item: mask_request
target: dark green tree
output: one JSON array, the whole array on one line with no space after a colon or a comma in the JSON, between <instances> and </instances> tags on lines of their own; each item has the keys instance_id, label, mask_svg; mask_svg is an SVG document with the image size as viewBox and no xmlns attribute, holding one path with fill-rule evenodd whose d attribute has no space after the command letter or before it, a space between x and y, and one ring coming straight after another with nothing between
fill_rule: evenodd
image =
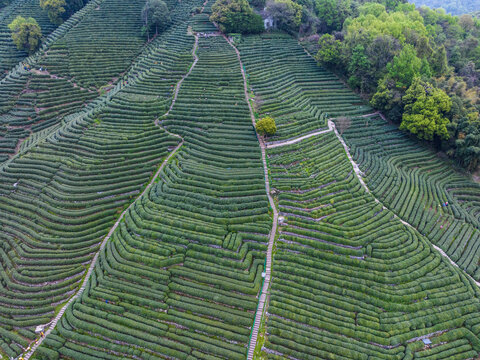
<instances>
[{"instance_id":1,"label":"dark green tree","mask_svg":"<svg viewBox=\"0 0 480 360\"><path fill-rule=\"evenodd\" d=\"M12 38L18 49L27 51L30 55L39 47L40 41L42 35L40 27L35 19L31 17L26 19L21 16L17 16L8 26L11 31Z\"/></svg>"},{"instance_id":2,"label":"dark green tree","mask_svg":"<svg viewBox=\"0 0 480 360\"><path fill-rule=\"evenodd\" d=\"M266 13L273 18L275 23L278 28L285 31L290 33L294 33L298 31L301 23L302 18L303 10L302 6L297 3L290 0L276 0L267 2Z\"/></svg>"},{"instance_id":3,"label":"dark green tree","mask_svg":"<svg viewBox=\"0 0 480 360\"><path fill-rule=\"evenodd\" d=\"M241 33L245 34L262 32L264 29L263 21L260 15L254 13L253 10L247 0L217 0L212 7L212 15L210 16L210 20L218 24L222 32L227 33Z\"/></svg>"},{"instance_id":4,"label":"dark green tree","mask_svg":"<svg viewBox=\"0 0 480 360\"><path fill-rule=\"evenodd\" d=\"M144 25L144 31L146 32L148 40L150 40L150 36L154 31L157 36L159 31L163 31L167 27L171 20L169 10L165 2L161 0L147 0L142 10L141 14Z\"/></svg>"},{"instance_id":5,"label":"dark green tree","mask_svg":"<svg viewBox=\"0 0 480 360\"><path fill-rule=\"evenodd\" d=\"M62 23L63 22L62 15L66 11L65 8L66 4L65 0L40 0L40 7L45 10L47 11L50 21L54 24L58 25Z\"/></svg>"},{"instance_id":6,"label":"dark green tree","mask_svg":"<svg viewBox=\"0 0 480 360\"><path fill-rule=\"evenodd\" d=\"M449 121L446 115L450 110L452 105L452 101L444 91L436 88L430 84L421 80L419 77L416 77L407 91L403 99L405 106L401 125L400 129L409 131L420 139L429 140L433 140L435 135L442 139L449 139L449 134L447 128Z\"/></svg>"}]
</instances>

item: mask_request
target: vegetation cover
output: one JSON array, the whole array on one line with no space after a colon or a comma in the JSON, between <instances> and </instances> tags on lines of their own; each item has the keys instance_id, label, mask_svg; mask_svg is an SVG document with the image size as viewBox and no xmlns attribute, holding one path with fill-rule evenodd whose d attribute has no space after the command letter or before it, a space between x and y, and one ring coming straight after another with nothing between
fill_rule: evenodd
<instances>
[{"instance_id":1,"label":"vegetation cover","mask_svg":"<svg viewBox=\"0 0 480 360\"><path fill-rule=\"evenodd\" d=\"M426 6L435 9L443 9L447 12L453 15L458 15L477 12L480 11L480 0L411 0L417 7Z\"/></svg>"},{"instance_id":2,"label":"vegetation cover","mask_svg":"<svg viewBox=\"0 0 480 360\"><path fill-rule=\"evenodd\" d=\"M480 278L479 187L452 162L441 158L422 141L432 141L439 147L452 140L453 112L465 113L455 145L467 167L476 168L476 102L454 97L452 90L475 97L475 82L464 87L456 66L463 58L450 58L451 44L433 38L464 24L475 34L477 23L436 12L419 12L397 0L371 3L331 0L312 3L281 0L264 2L105 0L67 2L38 0L29 10L38 12L37 24L46 29L39 49L31 55L4 47L18 62L0 79L0 354L3 358L58 359L247 359L258 330L262 332L256 353L259 358L284 359L468 359L480 354ZM368 103L309 55L292 35L331 32L301 42L322 55L332 68L345 61L346 81L374 100ZM372 105L391 104L391 95L400 102L397 124L389 122ZM21 2L11 2L1 20L8 25L19 15L30 18ZM372 87L362 69L376 63L378 84ZM278 31L263 31L262 16L272 20ZM388 59L376 55L382 50L393 52ZM426 14L446 21L428 23ZM228 26L242 34L225 34ZM208 19L217 17L219 29ZM78 10L67 16L69 5ZM268 295L265 307L258 305Z\"/></svg>"}]
</instances>

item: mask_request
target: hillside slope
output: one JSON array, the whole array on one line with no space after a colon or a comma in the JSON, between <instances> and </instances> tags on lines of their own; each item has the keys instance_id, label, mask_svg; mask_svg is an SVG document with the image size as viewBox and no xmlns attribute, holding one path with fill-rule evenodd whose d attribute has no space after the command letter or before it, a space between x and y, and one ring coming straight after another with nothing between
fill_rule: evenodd
<instances>
[{"instance_id":1,"label":"hillside slope","mask_svg":"<svg viewBox=\"0 0 480 360\"><path fill-rule=\"evenodd\" d=\"M54 32L47 46L30 59L35 70L12 69L0 83L1 103L5 147L0 175L0 356L30 359L251 359L252 346L258 345L255 357L273 359L472 359L480 353L479 244L477 185L391 126L329 72L320 67L291 36L277 33L243 37L236 48L207 21L212 3L195 0L170 1L172 24L148 45L140 36L142 1L92 0L77 17ZM250 120L268 115L277 119L278 133L265 141L258 137ZM353 121L340 136L333 123L346 114ZM257 305L264 278L268 288L266 308ZM270 237L273 208L280 213L278 232ZM47 333L36 346L38 325ZM435 246L439 245L461 268L455 266ZM107 32L113 24L118 27L118 36ZM422 340L429 338L434 346L425 349ZM271 270L266 259L268 254L274 256Z\"/></svg>"},{"instance_id":2,"label":"hillside slope","mask_svg":"<svg viewBox=\"0 0 480 360\"><path fill-rule=\"evenodd\" d=\"M480 10L480 0L409 0L413 3L418 7L423 6L427 6L434 9L441 8L445 9L447 13L454 15L459 15L464 14L473 13Z\"/></svg>"}]
</instances>

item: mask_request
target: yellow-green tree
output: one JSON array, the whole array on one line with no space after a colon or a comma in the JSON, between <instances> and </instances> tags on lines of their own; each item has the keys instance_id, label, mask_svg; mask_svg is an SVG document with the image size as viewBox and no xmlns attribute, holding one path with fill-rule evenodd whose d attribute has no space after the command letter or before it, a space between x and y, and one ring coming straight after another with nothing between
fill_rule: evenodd
<instances>
[{"instance_id":1,"label":"yellow-green tree","mask_svg":"<svg viewBox=\"0 0 480 360\"><path fill-rule=\"evenodd\" d=\"M40 0L40 7L48 12L48 15L51 22L58 25L62 23L62 21L63 21L61 17L65 10L66 3L65 0Z\"/></svg>"},{"instance_id":2,"label":"yellow-green tree","mask_svg":"<svg viewBox=\"0 0 480 360\"><path fill-rule=\"evenodd\" d=\"M31 54L39 47L40 41L42 35L40 27L35 19L31 17L27 19L21 16L17 16L8 26L11 31L12 40L16 45L19 50L24 50Z\"/></svg>"},{"instance_id":3,"label":"yellow-green tree","mask_svg":"<svg viewBox=\"0 0 480 360\"><path fill-rule=\"evenodd\" d=\"M256 130L259 134L263 136L267 135L270 136L275 134L277 129L276 128L275 120L271 117L268 116L261 119L256 122Z\"/></svg>"},{"instance_id":4,"label":"yellow-green tree","mask_svg":"<svg viewBox=\"0 0 480 360\"><path fill-rule=\"evenodd\" d=\"M421 139L433 140L434 135L446 140L450 137L447 128L449 121L445 115L450 111L452 104L450 97L442 90L435 87L428 83L423 81L418 77L416 77L407 91L403 99L405 106L400 129L409 131Z\"/></svg>"}]
</instances>

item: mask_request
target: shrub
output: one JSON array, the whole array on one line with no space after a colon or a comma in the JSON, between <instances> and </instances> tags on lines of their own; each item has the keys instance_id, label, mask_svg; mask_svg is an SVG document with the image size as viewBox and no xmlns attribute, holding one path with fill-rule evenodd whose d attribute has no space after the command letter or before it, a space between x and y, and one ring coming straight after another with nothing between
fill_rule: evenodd
<instances>
[{"instance_id":1,"label":"shrub","mask_svg":"<svg viewBox=\"0 0 480 360\"><path fill-rule=\"evenodd\" d=\"M275 120L271 117L267 116L259 120L256 124L256 129L259 134L264 136L266 135L270 136L275 134L277 129L276 128Z\"/></svg>"}]
</instances>

